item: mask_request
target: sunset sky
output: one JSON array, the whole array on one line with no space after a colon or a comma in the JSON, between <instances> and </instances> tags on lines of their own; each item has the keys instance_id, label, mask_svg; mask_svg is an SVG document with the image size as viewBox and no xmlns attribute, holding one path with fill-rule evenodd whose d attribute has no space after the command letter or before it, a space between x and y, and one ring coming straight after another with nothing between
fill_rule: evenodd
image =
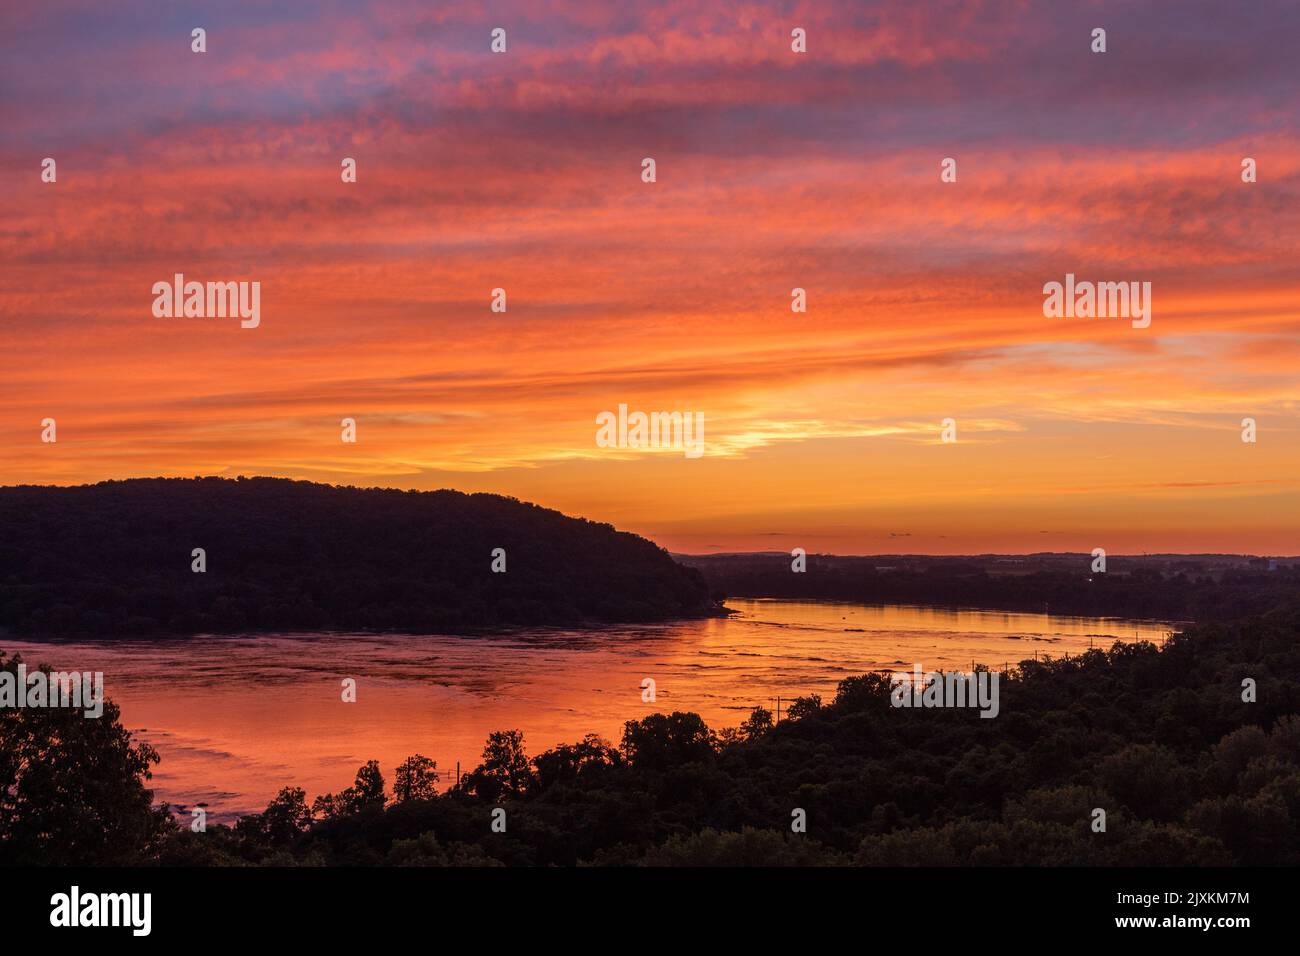
<instances>
[{"instance_id":1,"label":"sunset sky","mask_svg":"<svg viewBox=\"0 0 1300 956\"><path fill-rule=\"evenodd\" d=\"M72 484L138 476L274 475L335 483L504 493L642 533L674 551L786 550L862 553L1084 550L1300 553L1300 132L1299 3L1009 3L824 2L98 3L4 4L0 29L0 483ZM1044 319L1042 286L1070 272L1088 280L1152 282L1153 322L1143 330L1122 319ZM180 272L189 279L261 282L261 327L242 330L237 319L154 318L151 286ZM596 446L596 415L619 407L705 414L705 456ZM356 418L359 442L340 442L341 418ZM808 313L791 313L791 288L807 289ZM507 30L507 53L489 52L492 28ZM942 158L957 159L958 182L940 182ZM207 53L190 52L192 28L207 29ZM1090 52L1092 28L1107 29L1107 53ZM1242 183L1242 157L1258 161L1258 183ZM792 28L807 30L808 53L790 51ZM1242 418L1258 420L1258 443L1241 441ZM340 181L342 158L357 159L357 183ZM940 442L941 420L956 419L958 442ZM508 312L489 311L494 287L508 292ZM57 419L58 443L40 442L45 417ZM657 183L641 182L642 158L657 160ZM57 160L57 183L41 182L43 158Z\"/></svg>"}]
</instances>

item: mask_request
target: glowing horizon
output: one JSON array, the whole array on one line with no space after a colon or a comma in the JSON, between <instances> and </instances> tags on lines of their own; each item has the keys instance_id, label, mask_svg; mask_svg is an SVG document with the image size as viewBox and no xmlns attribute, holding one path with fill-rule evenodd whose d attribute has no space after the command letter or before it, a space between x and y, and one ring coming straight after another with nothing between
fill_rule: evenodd
<instances>
[{"instance_id":1,"label":"glowing horizon","mask_svg":"<svg viewBox=\"0 0 1300 956\"><path fill-rule=\"evenodd\" d=\"M1300 282L1300 84L1289 48L1300 10L1281 2L1225 11L1210 3L936 5L656 3L630 11L559 2L540 14L515 1L482 16L410 3L326 4L317 18L240 3L226 7L68 4L3 12L0 159L7 189L0 272L0 484L71 484L130 477L267 475L346 484L503 493L643 534L677 553L803 549L840 554L1086 552L1296 554L1300 521ZM704 413L705 455L598 448L596 415L619 407ZM262 322L152 317L152 285L179 272L199 281L260 281ZM1044 319L1042 286L1065 277L1153 283L1154 320ZM489 53L489 30L507 28L508 53ZM808 54L790 52L791 27L808 30ZM1109 52L1091 54L1088 33L1108 29ZM340 419L356 419L359 443L340 443ZM208 30L208 53L190 53L192 27ZM340 182L341 158L357 158L357 183ZM1258 160L1259 182L1241 182L1242 157ZM808 313L790 312L793 287L807 289ZM58 443L40 443L43 418L57 419ZM57 183L40 182L40 161L57 158ZM957 183L939 181L942 158L957 159ZM657 183L640 182L644 156L657 160ZM1258 421L1258 442L1240 441L1244 417ZM496 287L508 291L507 313L488 309ZM947 417L957 420L958 442L939 440Z\"/></svg>"}]
</instances>

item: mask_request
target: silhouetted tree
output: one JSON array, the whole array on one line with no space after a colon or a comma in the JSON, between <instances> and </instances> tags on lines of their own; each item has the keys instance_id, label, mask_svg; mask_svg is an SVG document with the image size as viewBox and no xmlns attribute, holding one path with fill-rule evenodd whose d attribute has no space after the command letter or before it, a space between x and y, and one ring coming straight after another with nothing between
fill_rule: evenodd
<instances>
[{"instance_id":1,"label":"silhouetted tree","mask_svg":"<svg viewBox=\"0 0 1300 956\"><path fill-rule=\"evenodd\" d=\"M670 715L653 714L639 721L626 721L622 743L622 750L628 762L639 769L659 770L686 763L711 760L715 754L716 740L699 714L675 712Z\"/></svg>"},{"instance_id":2,"label":"silhouetted tree","mask_svg":"<svg viewBox=\"0 0 1300 956\"><path fill-rule=\"evenodd\" d=\"M532 777L529 762L523 747L523 734L520 730L496 731L490 734L482 755L483 763L467 777L466 788L487 800L494 800L503 794L518 795L524 792Z\"/></svg>"},{"instance_id":3,"label":"silhouetted tree","mask_svg":"<svg viewBox=\"0 0 1300 956\"><path fill-rule=\"evenodd\" d=\"M384 780L377 761L371 760L358 770L353 786L333 795L319 795L313 803L313 814L324 819L333 820L357 814L369 809L382 809L385 801Z\"/></svg>"},{"instance_id":4,"label":"silhouetted tree","mask_svg":"<svg viewBox=\"0 0 1300 956\"><path fill-rule=\"evenodd\" d=\"M174 825L167 807L152 807L152 792L144 786L160 757L147 743L138 742L121 726L119 707L106 699L100 717L85 717L83 708L29 706L0 708L0 863L32 865L126 865L151 860ZM7 658L0 652L0 668L16 682L20 657Z\"/></svg>"},{"instance_id":5,"label":"silhouetted tree","mask_svg":"<svg viewBox=\"0 0 1300 956\"><path fill-rule=\"evenodd\" d=\"M304 833L312 823L312 813L306 803L306 794L302 788L285 787L271 800L263 813L243 817L238 821L237 829L242 835L260 840L273 846L287 846Z\"/></svg>"},{"instance_id":6,"label":"silhouetted tree","mask_svg":"<svg viewBox=\"0 0 1300 956\"><path fill-rule=\"evenodd\" d=\"M436 793L436 785L440 779L435 762L429 758L417 754L410 757L396 768L395 772L394 801L399 802L420 799L431 799Z\"/></svg>"},{"instance_id":7,"label":"silhouetted tree","mask_svg":"<svg viewBox=\"0 0 1300 956\"><path fill-rule=\"evenodd\" d=\"M740 730L743 737L748 740L763 736L771 730L774 725L772 711L757 705L752 710L749 718L741 724Z\"/></svg>"},{"instance_id":8,"label":"silhouetted tree","mask_svg":"<svg viewBox=\"0 0 1300 956\"><path fill-rule=\"evenodd\" d=\"M807 717L816 716L822 709L822 697L816 693L806 696L796 697L789 706L787 713L789 720L799 720Z\"/></svg>"}]
</instances>

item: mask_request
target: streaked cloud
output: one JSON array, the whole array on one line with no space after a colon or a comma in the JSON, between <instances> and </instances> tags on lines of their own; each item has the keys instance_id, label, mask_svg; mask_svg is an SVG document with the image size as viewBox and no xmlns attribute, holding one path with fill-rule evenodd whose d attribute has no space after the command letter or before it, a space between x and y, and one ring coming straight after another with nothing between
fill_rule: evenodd
<instances>
[{"instance_id":1,"label":"streaked cloud","mask_svg":"<svg viewBox=\"0 0 1300 956\"><path fill-rule=\"evenodd\" d=\"M1300 327L1300 125L1293 49L1300 13L1293 3L948 3L521 4L481 8L409 3L323 4L313 17L256 4L59 3L4 11L0 42L0 161L6 184L0 231L0 481L69 483L146 474L277 474L331 481L499 491L629 526L674 547L742 548L773 526L819 528L838 550L872 550L904 526L910 550L1036 549L1041 527L1124 536L1135 548L1294 551L1300 457L1295 334ZM706 458L597 449L593 416L619 405L705 412ZM198 279L261 281L263 327L151 318L151 284L179 272ZM1064 276L1152 281L1156 320L1144 331L1120 321L1043 319L1041 287ZM1112 52L1089 55L1088 30L1107 25ZM510 53L488 54L488 30L507 27ZM189 53L189 28L209 29L209 54ZM809 55L788 53L793 25L809 30ZM659 162L659 183L642 185L638 165L647 154ZM39 444L39 421L58 418L58 446ZM338 442L341 417L359 421L359 445ZM1258 445L1237 440L1242 417L1260 421ZM937 443L944 417L958 420L958 446ZM1240 183L1240 158L1258 159L1260 183ZM58 159L58 185L39 183L39 161ZM958 158L958 183L938 182L942 157ZM339 183L341 157L357 158L359 182ZM808 314L789 312L792 287L808 289ZM509 291L509 313L488 312L494 287Z\"/></svg>"}]
</instances>

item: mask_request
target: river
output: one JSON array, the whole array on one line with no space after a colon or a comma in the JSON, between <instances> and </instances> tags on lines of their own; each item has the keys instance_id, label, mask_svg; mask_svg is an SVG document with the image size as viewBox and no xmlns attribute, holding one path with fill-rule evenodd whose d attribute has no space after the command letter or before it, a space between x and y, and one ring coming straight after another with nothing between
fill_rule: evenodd
<instances>
[{"instance_id":1,"label":"river","mask_svg":"<svg viewBox=\"0 0 1300 956\"><path fill-rule=\"evenodd\" d=\"M4 639L0 650L63 670L104 671L106 695L121 706L123 723L162 755L151 782L156 798L186 808L204 803L213 822L260 810L282 786L304 786L309 797L347 787L364 761L377 758L390 786L396 763L417 752L436 760L446 783L477 764L488 732L518 727L530 755L593 732L617 743L624 722L656 711L695 710L714 728L738 725L756 704L774 709L796 696L817 693L829 702L840 679L872 670L969 670L973 661L995 667L1043 655L1057 657L1136 638L1162 642L1171 624L999 612L780 600L729 600L732 617L662 624L581 629L529 629L491 636L328 634L208 636L169 640L36 643ZM357 681L356 703L341 701L344 678ZM644 678L655 680L655 703L642 701Z\"/></svg>"}]
</instances>

